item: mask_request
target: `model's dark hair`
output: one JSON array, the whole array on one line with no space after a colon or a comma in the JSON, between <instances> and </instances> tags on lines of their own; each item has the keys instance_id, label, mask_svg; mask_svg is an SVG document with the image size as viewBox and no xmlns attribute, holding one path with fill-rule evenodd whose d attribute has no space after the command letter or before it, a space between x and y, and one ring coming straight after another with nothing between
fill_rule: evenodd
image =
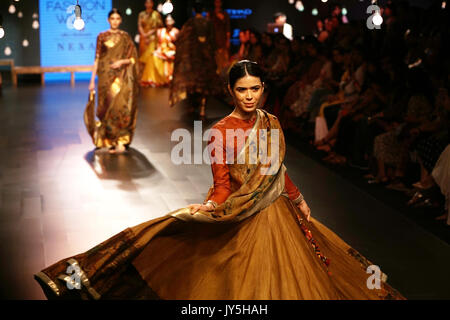
<instances>
[{"instance_id":1,"label":"model's dark hair","mask_svg":"<svg viewBox=\"0 0 450 320\"><path fill-rule=\"evenodd\" d=\"M244 77L248 75L260 78L260 79L263 84L264 80L263 78L264 74L258 63L247 60L241 60L233 65L230 69L228 75L228 83L232 90L239 79Z\"/></svg>"},{"instance_id":2,"label":"model's dark hair","mask_svg":"<svg viewBox=\"0 0 450 320\"><path fill-rule=\"evenodd\" d=\"M116 14L117 14L122 18L123 18L122 14L117 8L113 8L108 14L108 18L112 17L111 16L111 15Z\"/></svg>"}]
</instances>

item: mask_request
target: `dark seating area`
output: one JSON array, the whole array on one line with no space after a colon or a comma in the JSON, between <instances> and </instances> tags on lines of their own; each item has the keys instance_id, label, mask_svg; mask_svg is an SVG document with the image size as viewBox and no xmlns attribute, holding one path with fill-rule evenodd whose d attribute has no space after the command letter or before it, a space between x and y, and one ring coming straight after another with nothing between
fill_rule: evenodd
<instances>
[{"instance_id":1,"label":"dark seating area","mask_svg":"<svg viewBox=\"0 0 450 320\"><path fill-rule=\"evenodd\" d=\"M278 116L290 141L313 158L346 177L371 194L402 211L420 224L429 228L448 241L448 201L448 167L450 115L450 102L448 94L450 69L448 39L449 21L447 13L438 1L428 9L416 8L403 1L391 1L382 9L385 24L381 30L372 30L364 26L365 21L344 23L338 6L327 19L317 21L317 31L315 36L297 37L291 42L282 35L261 34L251 29L242 31L240 48L235 59L245 58L257 61L264 66L266 73L266 99L264 108Z\"/></svg>"}]
</instances>

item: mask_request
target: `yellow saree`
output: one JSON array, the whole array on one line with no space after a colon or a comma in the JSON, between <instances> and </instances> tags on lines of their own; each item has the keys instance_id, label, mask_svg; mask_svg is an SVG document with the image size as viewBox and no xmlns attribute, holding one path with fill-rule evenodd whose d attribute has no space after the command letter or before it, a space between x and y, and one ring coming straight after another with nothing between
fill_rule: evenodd
<instances>
[{"instance_id":1,"label":"yellow saree","mask_svg":"<svg viewBox=\"0 0 450 320\"><path fill-rule=\"evenodd\" d=\"M98 104L96 113L95 111L95 94L91 92L87 106L85 110L84 117L85 124L95 146L100 148L115 146L120 143L124 145L129 145L133 137L136 122L138 87L137 78L138 70L136 62L137 56L136 49L131 39L127 33L123 31L113 32L108 31L101 33L98 37L97 42L96 59L98 59ZM133 62L116 69L111 69L111 63L122 59L129 59ZM98 122L95 118L95 112L99 120Z\"/></svg>"},{"instance_id":2,"label":"yellow saree","mask_svg":"<svg viewBox=\"0 0 450 320\"><path fill-rule=\"evenodd\" d=\"M155 79L156 75L151 72L154 68L154 60L153 55L157 47L158 42L156 30L159 28L163 27L163 22L161 16L159 12L154 10L150 13L143 11L140 13L138 19L138 23L143 31L146 33L154 29L154 33L148 36L140 35L139 48L139 59L143 66L144 71L141 77L141 82L144 84L151 84Z\"/></svg>"},{"instance_id":3,"label":"yellow saree","mask_svg":"<svg viewBox=\"0 0 450 320\"><path fill-rule=\"evenodd\" d=\"M257 119L248 139L233 164L229 164L233 190L228 199L213 212L198 212L192 216L187 208L176 210L164 216L127 229L86 252L61 261L39 272L35 277L49 298L113 299L117 298L146 299L247 299L251 300L274 299L404 299L401 295L383 281L379 289L368 289L365 269L370 263L345 243L336 235L313 218L308 222L304 220L299 210L284 193L284 167L283 163L285 148L283 136L277 119L264 111L258 110ZM254 141L263 144L263 140L251 139L252 135L260 135L262 129L267 129L267 141L275 139L279 144L279 151L268 142L270 160L265 166L259 157L255 163L251 157L255 148ZM76 269L81 289L67 289L74 286L73 275L66 274L66 268L71 265Z\"/></svg>"}]
</instances>

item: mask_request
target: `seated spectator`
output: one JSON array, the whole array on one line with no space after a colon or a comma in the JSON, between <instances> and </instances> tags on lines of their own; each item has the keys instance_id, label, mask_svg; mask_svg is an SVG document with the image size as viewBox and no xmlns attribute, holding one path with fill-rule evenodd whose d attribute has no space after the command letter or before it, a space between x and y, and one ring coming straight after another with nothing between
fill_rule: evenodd
<instances>
[{"instance_id":1,"label":"seated spectator","mask_svg":"<svg viewBox=\"0 0 450 320\"><path fill-rule=\"evenodd\" d=\"M282 103L282 117L286 118L299 117L307 107L302 108L299 103L296 106L297 108L290 107L295 104L301 97L302 93L306 86L313 84L315 80L319 77L326 61L326 57L320 53L319 43L313 38L307 40L306 48L308 56L305 62L308 71L304 73L298 81L291 85L286 94Z\"/></svg>"},{"instance_id":2,"label":"seated spectator","mask_svg":"<svg viewBox=\"0 0 450 320\"><path fill-rule=\"evenodd\" d=\"M418 138L414 148L417 155L421 170L421 180L413 184L414 187L422 190L431 188L433 184L431 173L439 157L450 141L450 138L448 132L450 125L450 107L447 89L441 88L436 99L436 107L431 120L427 121L416 127L410 130L410 134Z\"/></svg>"},{"instance_id":3,"label":"seated spectator","mask_svg":"<svg viewBox=\"0 0 450 320\"><path fill-rule=\"evenodd\" d=\"M432 172L432 176L435 183L439 186L442 193L445 197L445 206L444 213L436 218L436 220L446 220L446 224L450 226L450 143L442 153L439 158Z\"/></svg>"},{"instance_id":4,"label":"seated spectator","mask_svg":"<svg viewBox=\"0 0 450 320\"><path fill-rule=\"evenodd\" d=\"M342 76L341 81L339 86L339 90L337 94L328 96L328 101L321 106L322 111L319 111L319 116L325 117L327 122L327 127L331 127L328 134L322 139L315 138L316 146L319 146L328 144L326 151L330 151L331 146L329 144L330 141L336 137L341 119L356 106L359 98L359 94L364 83L366 68L366 62L361 48L356 48L351 51L351 54L346 54L346 70ZM327 158L327 160L332 160Z\"/></svg>"}]
</instances>

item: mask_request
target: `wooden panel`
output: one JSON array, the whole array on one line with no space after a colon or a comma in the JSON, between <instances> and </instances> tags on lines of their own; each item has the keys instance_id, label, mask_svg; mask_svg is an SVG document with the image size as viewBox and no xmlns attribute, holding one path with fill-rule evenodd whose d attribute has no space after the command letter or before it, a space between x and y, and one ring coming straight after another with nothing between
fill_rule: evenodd
<instances>
[{"instance_id":1,"label":"wooden panel","mask_svg":"<svg viewBox=\"0 0 450 320\"><path fill-rule=\"evenodd\" d=\"M32 66L28 67L16 67L14 68L16 73L19 74L38 74L42 73L59 72L88 72L93 70L93 66L61 66L47 67L35 66Z\"/></svg>"},{"instance_id":2,"label":"wooden panel","mask_svg":"<svg viewBox=\"0 0 450 320\"><path fill-rule=\"evenodd\" d=\"M0 59L0 66L11 66L11 68L12 68L14 64L14 60L12 59Z\"/></svg>"},{"instance_id":3,"label":"wooden panel","mask_svg":"<svg viewBox=\"0 0 450 320\"><path fill-rule=\"evenodd\" d=\"M89 72L93 70L93 66L86 66L88 65L80 66L58 66L46 67L36 66L18 67L14 67L14 63L12 60L12 72L11 70L12 77L12 81L15 88L17 85L17 74L41 74L41 84L45 86L45 73L71 73L71 78L70 80L72 88L75 83L75 79L74 72Z\"/></svg>"}]
</instances>

